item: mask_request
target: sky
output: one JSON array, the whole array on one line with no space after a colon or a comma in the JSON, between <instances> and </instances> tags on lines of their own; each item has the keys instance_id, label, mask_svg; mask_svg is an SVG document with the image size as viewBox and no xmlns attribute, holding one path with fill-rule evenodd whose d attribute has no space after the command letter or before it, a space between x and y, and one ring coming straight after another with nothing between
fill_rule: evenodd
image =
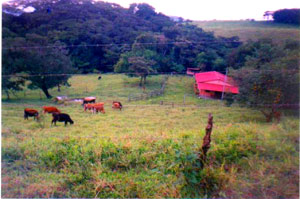
<instances>
[{"instance_id":1,"label":"sky","mask_svg":"<svg viewBox=\"0 0 300 199\"><path fill-rule=\"evenodd\" d=\"M233 20L248 19L263 20L263 15L265 11L273 11L286 8L300 8L300 0L103 0L109 2L113 2L119 4L123 7L128 7L132 3L147 3L153 7L154 7L157 12L161 12L166 15L170 16L174 16L183 17L184 19L199 20Z\"/></svg>"},{"instance_id":2,"label":"sky","mask_svg":"<svg viewBox=\"0 0 300 199\"><path fill-rule=\"evenodd\" d=\"M286 8L300 8L300 0L102 0L108 2L113 2L119 4L123 7L128 7L132 3L147 3L155 8L156 12L161 12L166 15L171 16L176 16L181 17L185 19L196 20L233 20L248 19L263 20L263 15L265 11L273 11ZM9 0L0 0L2 3Z\"/></svg>"}]
</instances>

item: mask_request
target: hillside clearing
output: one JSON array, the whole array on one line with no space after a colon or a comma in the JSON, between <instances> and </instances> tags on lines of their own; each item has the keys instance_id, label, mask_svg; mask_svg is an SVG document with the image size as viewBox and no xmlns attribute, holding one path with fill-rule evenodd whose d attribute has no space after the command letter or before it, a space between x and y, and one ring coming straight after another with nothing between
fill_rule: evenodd
<instances>
[{"instance_id":1,"label":"hillside clearing","mask_svg":"<svg viewBox=\"0 0 300 199\"><path fill-rule=\"evenodd\" d=\"M279 24L268 21L196 21L192 23L195 24L206 31L212 31L216 36L229 37L238 36L241 41L245 42L249 40L255 41L259 39L265 38L272 39L274 42L279 44L284 42L285 40L293 38L295 40L300 41L300 27L293 25Z\"/></svg>"},{"instance_id":2,"label":"hillside clearing","mask_svg":"<svg viewBox=\"0 0 300 199\"><path fill-rule=\"evenodd\" d=\"M284 198L298 198L299 137L298 133L299 125L298 118L286 115L280 123L266 123L263 115L258 111L236 106L226 107L219 101L202 100L192 96L193 91L192 87L193 79L188 77L169 77L164 95L143 101L127 102L127 93L143 91L135 86L139 80L121 75L103 75L103 81L94 81L95 76L75 76L71 78L71 88L62 88L62 93L73 97L94 95L105 102L106 114L98 114L94 115L89 112L84 112L82 107L77 104L57 105L46 99L39 100L38 91L32 91L31 100L28 93L26 101L15 99L10 102L3 102L2 109L2 197L127 197L151 198L166 197L225 197L229 198L252 197L255 192L255 197ZM23 118L23 109L28 106L41 110L41 105L52 104L70 115L76 124L65 127L61 122L56 126L50 126L51 115L43 115L39 124L31 118L26 122ZM211 148L208 153L209 163L204 170L194 171L195 154L202 143L208 114L212 112L214 119ZM124 110L120 111L111 109L112 97L123 101ZM160 87L153 81L160 80L161 76L150 77L148 89ZM185 94L187 106L181 105ZM170 105L158 105L162 100ZM85 93L86 83L89 90ZM176 103L173 108L170 102Z\"/></svg>"}]
</instances>

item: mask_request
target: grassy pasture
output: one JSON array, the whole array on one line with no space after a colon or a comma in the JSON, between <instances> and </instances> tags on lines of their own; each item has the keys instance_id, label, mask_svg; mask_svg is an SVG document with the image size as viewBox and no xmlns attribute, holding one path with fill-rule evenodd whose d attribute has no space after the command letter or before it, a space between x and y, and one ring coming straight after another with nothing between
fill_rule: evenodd
<instances>
[{"instance_id":1,"label":"grassy pasture","mask_svg":"<svg viewBox=\"0 0 300 199\"><path fill-rule=\"evenodd\" d=\"M214 32L216 36L228 37L237 36L239 37L241 41L246 42L247 40L251 40L255 41L262 38L268 38L273 40L274 42L279 44L283 42L287 39L294 39L300 41L300 26L281 24L275 23L268 21L194 21L193 23L204 29L206 31L210 31Z\"/></svg>"},{"instance_id":2,"label":"grassy pasture","mask_svg":"<svg viewBox=\"0 0 300 199\"><path fill-rule=\"evenodd\" d=\"M128 93L142 93L143 91L137 87L139 79L118 75L103 75L100 81L96 80L97 76L74 76L70 80L72 86L68 88L63 87L60 95L79 97L95 95L101 101L105 102L106 114L93 115L89 112L84 112L79 104L56 104L44 98L40 100L38 91L25 91L28 93L24 101L22 92L9 102L4 99L2 103L2 197L111 197L142 198L181 197L274 198L298 198L299 158L299 121L297 117L286 115L280 123L265 123L265 119L259 111L235 106L226 108L221 101L212 101L199 99L193 96L193 79L189 77L173 76L168 79L165 95L143 101L127 102ZM28 106L39 109L46 104L56 105L64 112L69 113L75 124L71 126L64 127L63 123L58 123L56 127L50 125L51 115L43 115L40 122L35 122L31 117L27 122L23 118L23 109ZM208 113L213 113L214 119L211 148L208 153L208 162L204 170L199 170L196 161L196 153L201 146L207 120ZM155 76L148 78L148 85L146 92L159 88L163 76ZM120 111L111 109L111 101L117 99L123 102L124 110ZM56 88L50 91L53 96L57 95ZM185 101L188 106L181 106L186 93ZM159 105L160 101L164 101L165 105ZM173 101L175 106L170 106Z\"/></svg>"}]
</instances>

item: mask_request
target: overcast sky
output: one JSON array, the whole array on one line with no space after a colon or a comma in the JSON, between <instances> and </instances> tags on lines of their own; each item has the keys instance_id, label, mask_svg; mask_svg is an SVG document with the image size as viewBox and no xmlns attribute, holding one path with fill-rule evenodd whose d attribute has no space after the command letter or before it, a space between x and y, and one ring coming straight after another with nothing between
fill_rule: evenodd
<instances>
[{"instance_id":1,"label":"overcast sky","mask_svg":"<svg viewBox=\"0 0 300 199\"><path fill-rule=\"evenodd\" d=\"M274 11L279 9L288 8L299 8L300 6L299 0L103 0L109 2L114 2L124 7L128 7L132 3L147 3L154 7L157 12L161 12L165 14L165 15L182 17L186 19L197 20L211 20L215 19L220 20L230 20L249 19L262 20L265 11Z\"/></svg>"}]
</instances>

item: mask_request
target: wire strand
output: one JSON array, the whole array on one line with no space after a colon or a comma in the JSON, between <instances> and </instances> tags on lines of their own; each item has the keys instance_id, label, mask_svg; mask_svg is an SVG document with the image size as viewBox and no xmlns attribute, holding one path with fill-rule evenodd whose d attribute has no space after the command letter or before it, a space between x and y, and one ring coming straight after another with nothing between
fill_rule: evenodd
<instances>
[{"instance_id":1,"label":"wire strand","mask_svg":"<svg viewBox=\"0 0 300 199\"><path fill-rule=\"evenodd\" d=\"M98 72L100 73L91 73L85 74L71 73L51 74L16 74L2 75L2 77L25 77L44 76L81 76L100 75L136 75L138 74L133 72L131 73L102 73ZM254 72L262 72L266 71L273 72L280 72L291 73L291 75L294 75L294 72L299 72L299 70L297 69L272 69L267 70L251 69L243 69L243 71ZM190 75L185 72L159 72L155 73L149 73L146 75L175 75L173 76L179 75L183 75L188 77L192 77L195 75ZM214 71L201 71L203 72L199 72L199 73L212 72ZM216 71L222 73L227 71ZM111 66L113 65L109 65L107 66Z\"/></svg>"},{"instance_id":2,"label":"wire strand","mask_svg":"<svg viewBox=\"0 0 300 199\"><path fill-rule=\"evenodd\" d=\"M70 45L57 45L39 46L23 46L5 47L1 48L5 50L16 49L30 49L57 48L63 48L82 47L98 47L117 46L122 46L141 45L153 45L151 44L159 45L171 45L176 44L174 45L183 44L187 44L191 45L198 44L202 44L221 43L241 43L243 42L235 41L210 41L192 42L182 42L178 41L176 42L158 43L150 42L142 43L138 42L132 43L116 43L100 44L102 43L96 44L88 44Z\"/></svg>"}]
</instances>

